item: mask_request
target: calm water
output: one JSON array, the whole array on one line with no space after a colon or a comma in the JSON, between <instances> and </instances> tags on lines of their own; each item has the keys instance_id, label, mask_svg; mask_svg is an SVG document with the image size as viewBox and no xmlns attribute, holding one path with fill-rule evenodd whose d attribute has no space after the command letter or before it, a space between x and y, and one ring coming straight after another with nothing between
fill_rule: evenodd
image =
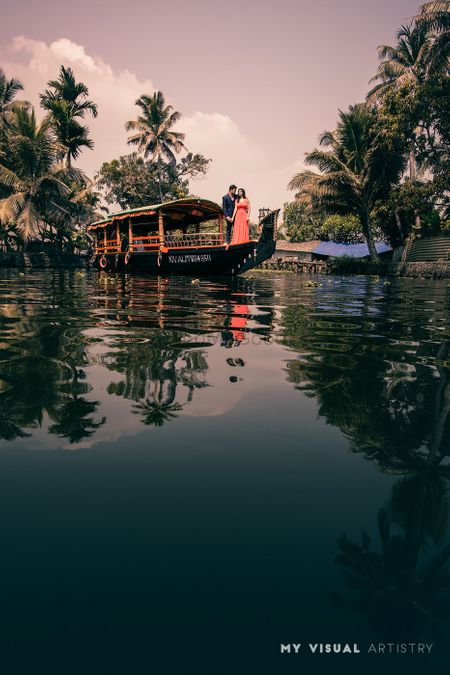
<instances>
[{"instance_id":1,"label":"calm water","mask_svg":"<svg viewBox=\"0 0 450 675\"><path fill-rule=\"evenodd\" d=\"M414 656L414 665L448 664L447 639L450 601L448 502L450 435L450 286L445 282L348 277L322 278L312 284L300 276L259 274L235 281L106 277L95 272L0 271L0 585L0 662L15 664L2 672L210 674L309 672L328 667L331 659L362 665L362 656L279 655L281 642L358 642L361 651L378 642L434 643L432 657ZM411 657L371 655L372 661L387 672L397 672Z\"/></svg>"}]
</instances>

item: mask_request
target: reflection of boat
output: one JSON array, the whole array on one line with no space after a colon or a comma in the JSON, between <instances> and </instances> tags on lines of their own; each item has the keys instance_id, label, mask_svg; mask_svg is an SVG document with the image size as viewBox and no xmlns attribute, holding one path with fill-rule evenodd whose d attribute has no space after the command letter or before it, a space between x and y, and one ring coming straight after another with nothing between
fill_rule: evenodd
<instances>
[{"instance_id":1,"label":"reflection of boat","mask_svg":"<svg viewBox=\"0 0 450 675\"><path fill-rule=\"evenodd\" d=\"M204 275L219 274L238 274L254 267L270 257L275 249L276 222L279 211L269 212L261 222L261 234L259 239L235 244L227 244L224 237L225 219L222 209L215 203L207 200L190 198L178 200L158 205L138 208L113 214L87 227L95 241L95 265L109 271L126 271Z\"/></svg>"}]
</instances>

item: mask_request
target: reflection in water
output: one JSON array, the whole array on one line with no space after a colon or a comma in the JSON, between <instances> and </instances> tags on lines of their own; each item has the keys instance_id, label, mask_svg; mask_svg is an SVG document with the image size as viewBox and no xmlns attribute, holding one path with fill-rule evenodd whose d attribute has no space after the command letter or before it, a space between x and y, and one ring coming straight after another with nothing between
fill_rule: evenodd
<instances>
[{"instance_id":1,"label":"reflection in water","mask_svg":"<svg viewBox=\"0 0 450 675\"><path fill-rule=\"evenodd\" d=\"M123 374L125 379L109 384L108 393L118 395L136 402L132 411L142 415L145 424L160 426L165 422L175 418L187 403L192 401L194 390L208 386L206 375L208 368L205 351L191 348L189 344L183 349L183 334L179 331L161 329L152 337L128 343L120 339L109 344L115 350L108 357L108 369ZM180 389L184 391L182 403L181 399ZM178 401L176 400L178 387Z\"/></svg>"},{"instance_id":2,"label":"reflection in water","mask_svg":"<svg viewBox=\"0 0 450 675\"><path fill-rule=\"evenodd\" d=\"M106 421L104 417L96 418L96 412L100 402L87 399L92 387L85 381L86 349L87 342L79 331L71 329L52 318L53 306L46 307L49 317L48 322L43 323L38 307L12 304L0 306L2 333L0 372L0 437L9 440L30 435L27 431L42 425L45 417L51 422L48 432L57 436L68 438L72 444L93 435Z\"/></svg>"},{"instance_id":3,"label":"reflection in water","mask_svg":"<svg viewBox=\"0 0 450 675\"><path fill-rule=\"evenodd\" d=\"M89 397L93 389L85 368L94 365L120 376L106 387L107 394L133 401L131 412L141 417L144 424L157 426L174 419L192 402L195 390L208 387L208 349L219 343L223 347L234 348L242 344L250 319L264 341L272 320L272 309L255 310L252 316L249 304L242 303L253 296L252 281L236 282L232 284L208 282L201 287L183 278L152 278L94 275L90 278L77 274L53 274L49 286L38 274L36 285L31 278L24 298L12 273L11 293L0 309L3 342L0 369L0 437L9 440L27 437L32 429L39 427L47 420L47 432L75 443L91 436L107 422L107 416L96 415L100 402ZM241 358L224 360L228 365L243 366L245 362Z\"/></svg>"},{"instance_id":4,"label":"reflection in water","mask_svg":"<svg viewBox=\"0 0 450 675\"><path fill-rule=\"evenodd\" d=\"M368 282L367 292L352 299L340 295L330 298L318 298L283 309L282 342L298 353L298 359L288 361L288 378L296 387L317 400L320 414L331 424L339 427L349 439L352 450L377 461L382 468L394 471L396 463L406 461L410 450L434 446L437 453L448 453L450 448L450 369L448 336L448 296L446 300L447 315L440 313L437 304L427 308L414 303L414 292L404 298L393 292L389 283L381 291L378 283L373 289Z\"/></svg>"},{"instance_id":5,"label":"reflection in water","mask_svg":"<svg viewBox=\"0 0 450 675\"><path fill-rule=\"evenodd\" d=\"M283 311L281 338L284 344L298 353L298 359L287 361L288 378L300 390L317 401L319 413L331 424L340 428L349 440L351 451L362 454L383 472L405 476L394 485L390 499L378 513L379 552L367 533L363 532L361 543L356 543L345 535L341 535L336 563L343 569L347 592L333 595L335 605L365 613L370 629L384 639L407 640L442 635L442 622L450 616L450 546L448 542L448 484L450 477L450 346L448 339L448 293L445 302L445 310L434 301L426 305L426 298L409 287L403 297L393 292L391 284L368 283L366 294L355 297L329 296L324 291L316 298L286 307Z\"/></svg>"},{"instance_id":6,"label":"reflection in water","mask_svg":"<svg viewBox=\"0 0 450 675\"><path fill-rule=\"evenodd\" d=\"M30 272L20 279L15 271L3 271L0 292L0 434L5 446L38 447L60 438L85 449L103 440L105 464L124 435L159 434L160 444L176 458L169 470L183 461L176 453L185 433L194 434L193 446L226 437L211 471L206 473L211 455L201 455L202 467L210 481L223 473L209 494L207 478L196 483L186 467L187 497L173 508L186 517L187 530L201 549L198 511L190 512L191 495L205 490L203 512L215 507L214 527L205 519L205 542L219 532L215 545L203 551L206 560L215 546L219 552L210 569L222 556L228 566L229 545L247 551L238 564L247 565L245 578L253 580L255 567L261 568L261 579L281 579L290 568L289 589L308 573L298 574L292 534L296 526L303 527L302 564L331 572L341 507L324 491L320 515L312 516L318 504L307 498L311 473L338 485L337 468L352 462L356 473L348 478L360 501L342 524L345 533L359 526L359 505L369 505L365 525L370 529L357 544L349 534L339 538L337 564L344 572L346 589L333 597L334 604L364 613L371 630L390 639L435 635L449 613L448 482L450 478L450 370L449 289L446 284L360 278L323 278L320 286L308 287L299 277L282 275L191 283L191 279L130 277L91 273ZM142 500L147 509L135 509L143 517L136 553L138 557L151 514L168 512L156 481L147 489L159 467L151 462L155 446L132 461L143 470ZM382 497L373 499L365 483L357 484L363 466L373 473ZM155 546L141 561L144 572L156 549L165 550L165 539L154 530ZM309 607L315 604L325 576L318 573L310 590ZM330 447L329 427L334 427L336 446L350 449L350 454ZM245 496L228 524L239 488ZM208 416L226 416L221 425L209 425ZM264 592L248 592L249 607ZM336 523L326 532L331 512L337 511ZM294 486L296 476L306 477L301 490ZM320 609L323 617L335 609L325 603ZM173 542L185 535L173 526ZM272 522L274 543L265 539ZM266 590L276 605L276 587ZM183 424L194 416L203 419L197 424ZM386 476L389 481L389 498L379 510L386 496ZM294 513L285 534L282 523ZM328 554L318 546L327 537ZM172 563L169 552L160 567ZM176 488L183 493L184 474ZM315 422L315 413L330 426ZM41 445L32 445L39 432Z\"/></svg>"},{"instance_id":7,"label":"reflection in water","mask_svg":"<svg viewBox=\"0 0 450 675\"><path fill-rule=\"evenodd\" d=\"M450 558L450 545L444 543L447 535L448 505L448 483L450 476L450 465L431 450L425 455L413 454L403 468L408 475L394 485L389 501L378 513L378 531L380 542L380 551L373 550L370 537L364 531L361 544L354 543L344 535L339 540L340 552L335 561L344 571L346 585L349 591L346 595L334 594L334 602L339 606L365 613L370 628L383 639L411 640L411 636L439 638L447 630L443 621L450 617L450 572L448 565Z\"/></svg>"}]
</instances>

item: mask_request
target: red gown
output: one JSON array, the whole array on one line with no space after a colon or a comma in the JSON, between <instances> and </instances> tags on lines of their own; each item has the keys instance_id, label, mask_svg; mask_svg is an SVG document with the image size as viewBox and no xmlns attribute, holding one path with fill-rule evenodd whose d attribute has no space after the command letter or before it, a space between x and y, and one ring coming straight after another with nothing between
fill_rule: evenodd
<instances>
[{"instance_id":1,"label":"red gown","mask_svg":"<svg viewBox=\"0 0 450 675\"><path fill-rule=\"evenodd\" d=\"M237 203L237 209L233 229L233 234L231 244L235 244L247 242L249 241L249 223L248 219L249 201L248 199L244 198Z\"/></svg>"}]
</instances>

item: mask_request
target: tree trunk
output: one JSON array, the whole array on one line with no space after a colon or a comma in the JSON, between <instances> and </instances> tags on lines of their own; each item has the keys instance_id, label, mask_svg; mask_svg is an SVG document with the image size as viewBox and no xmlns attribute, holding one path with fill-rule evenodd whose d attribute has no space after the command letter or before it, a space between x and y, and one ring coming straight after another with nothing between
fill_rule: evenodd
<instances>
[{"instance_id":1,"label":"tree trunk","mask_svg":"<svg viewBox=\"0 0 450 675\"><path fill-rule=\"evenodd\" d=\"M409 160L410 178L411 182L415 182L417 179L417 166L414 151L414 142L413 142L410 149L409 156ZM418 231L421 227L421 219L419 214L416 209L415 214L415 223L413 227Z\"/></svg>"},{"instance_id":2,"label":"tree trunk","mask_svg":"<svg viewBox=\"0 0 450 675\"><path fill-rule=\"evenodd\" d=\"M162 203L163 202L162 185L161 168L160 159L158 159L158 175L159 181L158 188L159 186L160 203Z\"/></svg>"},{"instance_id":3,"label":"tree trunk","mask_svg":"<svg viewBox=\"0 0 450 675\"><path fill-rule=\"evenodd\" d=\"M371 228L370 217L368 212L363 212L361 215L361 221L363 232L368 248L371 260L378 260L379 258L376 249Z\"/></svg>"},{"instance_id":4,"label":"tree trunk","mask_svg":"<svg viewBox=\"0 0 450 675\"><path fill-rule=\"evenodd\" d=\"M401 243L403 243L404 239L401 223L401 219L400 218L398 209L395 209L394 216L395 214L395 219L400 239Z\"/></svg>"},{"instance_id":5,"label":"tree trunk","mask_svg":"<svg viewBox=\"0 0 450 675\"><path fill-rule=\"evenodd\" d=\"M417 168L416 161L414 153L414 146L412 145L410 149L409 156L409 167L410 179L412 182L416 180L417 174Z\"/></svg>"}]
</instances>

